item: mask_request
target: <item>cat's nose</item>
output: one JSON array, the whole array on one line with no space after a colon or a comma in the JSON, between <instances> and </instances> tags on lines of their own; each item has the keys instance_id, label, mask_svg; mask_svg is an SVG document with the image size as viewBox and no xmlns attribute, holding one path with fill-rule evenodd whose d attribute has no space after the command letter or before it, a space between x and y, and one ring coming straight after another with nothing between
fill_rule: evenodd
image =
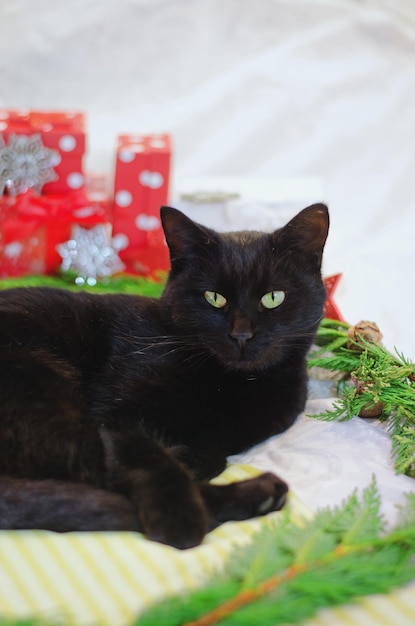
<instances>
[{"instance_id":1,"label":"cat's nose","mask_svg":"<svg viewBox=\"0 0 415 626\"><path fill-rule=\"evenodd\" d=\"M245 347L247 341L253 338L254 334L250 321L242 317L236 317L234 321L233 326L231 330L230 335L232 339L236 340L241 348Z\"/></svg>"},{"instance_id":2,"label":"cat's nose","mask_svg":"<svg viewBox=\"0 0 415 626\"><path fill-rule=\"evenodd\" d=\"M230 334L231 337L238 342L240 348L244 348L246 344L247 341L253 338L254 334L252 331L242 331L238 332L232 331Z\"/></svg>"}]
</instances>

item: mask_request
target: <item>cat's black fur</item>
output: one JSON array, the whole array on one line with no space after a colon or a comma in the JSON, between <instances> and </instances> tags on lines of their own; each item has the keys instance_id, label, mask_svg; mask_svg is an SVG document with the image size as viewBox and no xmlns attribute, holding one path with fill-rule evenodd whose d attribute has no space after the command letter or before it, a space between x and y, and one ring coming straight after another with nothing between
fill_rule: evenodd
<instances>
[{"instance_id":1,"label":"cat's black fur","mask_svg":"<svg viewBox=\"0 0 415 626\"><path fill-rule=\"evenodd\" d=\"M328 209L322 204L310 206L273 234L246 232L221 234L197 224L173 208L164 207L161 212L172 268L161 299L120 295L95 295L43 288L13 289L0 292L0 528L45 528L59 531L102 529L140 529L150 538L183 548L199 544L208 529L225 520L247 518L282 507L288 486L272 474L226 486L212 486L206 481L224 469L227 455L237 453L289 427L305 405L307 379L305 358L322 315L325 293L320 273L322 253L328 230ZM260 298L275 290L286 292L284 301L275 309L263 308ZM208 291L221 293L228 302L223 308L214 308L203 295Z\"/></svg>"}]
</instances>

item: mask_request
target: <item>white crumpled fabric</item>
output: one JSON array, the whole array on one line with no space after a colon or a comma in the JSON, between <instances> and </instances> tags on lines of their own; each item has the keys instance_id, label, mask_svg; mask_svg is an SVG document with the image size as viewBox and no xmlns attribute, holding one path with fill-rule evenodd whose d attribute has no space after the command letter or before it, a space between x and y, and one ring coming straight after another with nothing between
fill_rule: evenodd
<instances>
[{"instance_id":1,"label":"white crumpled fabric","mask_svg":"<svg viewBox=\"0 0 415 626\"><path fill-rule=\"evenodd\" d=\"M398 513L397 505L405 503L404 493L415 492L414 479L394 473L391 457L391 443L389 434L376 423L356 417L346 422L330 422L308 417L330 409L332 399L309 400L305 412L289 430L282 434L274 437L243 454L232 457L232 461L250 464L266 471L271 469L286 480L299 499L312 510L340 504L356 489L359 496L375 477L381 499L381 511L385 521L389 527L397 521Z\"/></svg>"}]
</instances>

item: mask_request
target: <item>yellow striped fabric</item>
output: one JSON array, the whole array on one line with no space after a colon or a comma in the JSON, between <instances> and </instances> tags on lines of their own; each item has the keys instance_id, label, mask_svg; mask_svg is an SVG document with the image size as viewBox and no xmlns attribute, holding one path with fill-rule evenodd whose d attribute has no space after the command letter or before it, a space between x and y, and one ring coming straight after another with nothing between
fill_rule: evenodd
<instances>
[{"instance_id":1,"label":"yellow striped fabric","mask_svg":"<svg viewBox=\"0 0 415 626\"><path fill-rule=\"evenodd\" d=\"M127 626L150 603L167 595L189 589L201 584L213 569L222 565L234 544L248 542L253 533L259 530L264 522L278 520L279 513L274 513L264 518L235 523L230 522L221 526L208 535L202 545L192 550L181 551L146 540L137 533L78 533L58 534L40 531L0 531L0 617L8 618L27 617L39 617L47 621L75 626ZM370 626L375 623L391 626L415 625L415 600L413 592L401 591L380 600L367 598L354 607L322 612L312 621L307 622L307 626ZM246 466L231 466L216 482L228 482L257 475L257 470ZM292 496L290 502L293 519L309 512ZM383 621L375 622L380 613Z\"/></svg>"},{"instance_id":2,"label":"yellow striped fabric","mask_svg":"<svg viewBox=\"0 0 415 626\"><path fill-rule=\"evenodd\" d=\"M192 588L201 583L213 569L223 564L232 546L237 543L247 542L254 531L259 530L264 520L257 519L244 522L224 524L208 535L201 546L191 550L181 551L146 540L139 534L126 532L76 533L58 534L41 531L0 531L0 617L13 617L40 616L44 619L82 626L127 626L145 606L166 595ZM259 473L254 468L234 465L227 469L215 482L222 483L249 478ZM301 509L299 502L293 508ZM278 512L268 517L278 516Z\"/></svg>"}]
</instances>

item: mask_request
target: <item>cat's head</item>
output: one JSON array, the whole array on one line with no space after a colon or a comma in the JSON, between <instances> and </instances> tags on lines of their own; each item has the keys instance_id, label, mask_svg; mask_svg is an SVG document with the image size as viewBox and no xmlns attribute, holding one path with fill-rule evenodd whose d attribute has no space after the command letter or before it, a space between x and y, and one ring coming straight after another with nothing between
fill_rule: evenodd
<instances>
[{"instance_id":1,"label":"cat's head","mask_svg":"<svg viewBox=\"0 0 415 626\"><path fill-rule=\"evenodd\" d=\"M329 227L328 208L322 204L315 204L303 210L282 228L271 233L243 232L219 233L196 223L179 211L169 207L162 207L161 216L166 239L170 252L171 270L162 298L178 333L193 337L202 352L212 355L228 369L252 371L264 369L298 353L303 354L310 345L322 316L325 299L325 291L321 277L322 254Z\"/></svg>"}]
</instances>

